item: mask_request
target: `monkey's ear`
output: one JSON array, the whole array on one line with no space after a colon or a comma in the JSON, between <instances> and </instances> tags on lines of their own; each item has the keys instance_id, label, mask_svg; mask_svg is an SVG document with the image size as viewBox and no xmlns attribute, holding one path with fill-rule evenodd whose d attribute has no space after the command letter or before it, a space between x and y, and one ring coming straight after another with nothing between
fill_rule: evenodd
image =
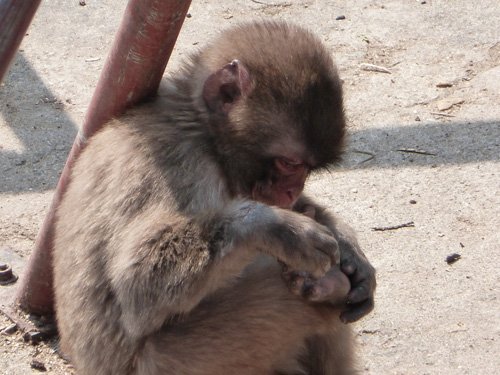
<instances>
[{"instance_id":1,"label":"monkey's ear","mask_svg":"<svg viewBox=\"0 0 500 375\"><path fill-rule=\"evenodd\" d=\"M210 111L223 114L227 114L238 99L250 92L251 88L251 82L248 70L243 65L239 60L233 60L231 63L227 64L217 71L208 77L204 84L203 91L203 98Z\"/></svg>"}]
</instances>

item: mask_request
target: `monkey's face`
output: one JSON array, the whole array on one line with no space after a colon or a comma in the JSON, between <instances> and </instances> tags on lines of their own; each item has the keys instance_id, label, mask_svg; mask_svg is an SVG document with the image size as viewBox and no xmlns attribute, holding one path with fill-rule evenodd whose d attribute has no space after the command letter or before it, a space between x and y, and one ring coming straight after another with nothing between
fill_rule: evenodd
<instances>
[{"instance_id":1,"label":"monkey's face","mask_svg":"<svg viewBox=\"0 0 500 375\"><path fill-rule=\"evenodd\" d=\"M339 159L344 133L344 121L341 91L338 83L330 76L325 76L318 81L317 74L311 80L296 87L288 88L279 81L270 81L257 72L252 75L240 61L234 60L209 77L205 83L203 97L213 119L211 123L213 135L227 174L234 183L236 194L244 195L261 202L285 208L291 208L302 192L307 177L311 171L325 167Z\"/></svg>"},{"instance_id":2,"label":"monkey's face","mask_svg":"<svg viewBox=\"0 0 500 375\"><path fill-rule=\"evenodd\" d=\"M342 100L342 89L332 60L320 42L312 35L302 30L292 30L276 24L264 24L256 29L248 30L242 27L223 37L220 47L204 58L212 72L204 83L202 97L209 113L211 130L221 162L229 181L236 185L235 192L269 204L290 208L302 192L307 177L311 171L327 166L340 158L345 128ZM228 63L228 56L240 57ZM259 46L260 50L252 50L255 45ZM261 41L263 37L266 41L263 47Z\"/></svg>"}]
</instances>

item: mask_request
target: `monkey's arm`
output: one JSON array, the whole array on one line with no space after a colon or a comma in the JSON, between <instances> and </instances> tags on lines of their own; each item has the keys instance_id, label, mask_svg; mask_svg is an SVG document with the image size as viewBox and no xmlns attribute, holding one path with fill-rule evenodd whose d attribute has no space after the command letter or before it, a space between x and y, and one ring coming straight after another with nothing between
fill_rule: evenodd
<instances>
[{"instance_id":1,"label":"monkey's arm","mask_svg":"<svg viewBox=\"0 0 500 375\"><path fill-rule=\"evenodd\" d=\"M374 307L374 295L376 287L376 272L359 246L354 230L346 224L309 198L302 195L294 206L294 211L300 212L314 219L327 227L331 230L338 242L340 251L340 267L344 274L347 275L351 284L351 288L347 296L347 309L341 313L340 319L346 323L355 322L372 311ZM333 278L331 283L337 283Z\"/></svg>"},{"instance_id":2,"label":"monkey's arm","mask_svg":"<svg viewBox=\"0 0 500 375\"><path fill-rule=\"evenodd\" d=\"M121 322L128 334L137 338L156 331L171 318L188 313L205 297L220 287L230 278L236 275L251 261L258 251L263 251L294 267L306 270L320 276L339 260L337 242L327 228L302 215L251 201L234 202L218 213L190 219L178 214L164 213L157 207L147 210L127 226L125 238L117 239L115 246L116 252L109 262L113 291L122 310Z\"/></svg>"}]
</instances>

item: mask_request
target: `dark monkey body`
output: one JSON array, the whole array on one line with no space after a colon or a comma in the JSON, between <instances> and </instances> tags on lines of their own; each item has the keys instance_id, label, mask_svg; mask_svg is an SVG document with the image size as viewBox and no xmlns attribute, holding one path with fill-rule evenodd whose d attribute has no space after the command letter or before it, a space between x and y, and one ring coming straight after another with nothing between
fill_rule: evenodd
<instances>
[{"instance_id":1,"label":"dark monkey body","mask_svg":"<svg viewBox=\"0 0 500 375\"><path fill-rule=\"evenodd\" d=\"M352 337L347 322L357 320L372 309L376 274L360 249L351 230L301 193L308 174L339 160L344 132L341 85L331 58L316 37L296 26L265 22L244 25L224 32L215 42L193 57L175 77L168 80L164 92L110 123L92 138L76 163L70 185L58 212L54 255L56 307L62 350L69 355L79 374L345 374L353 372Z\"/></svg>"}]
</instances>

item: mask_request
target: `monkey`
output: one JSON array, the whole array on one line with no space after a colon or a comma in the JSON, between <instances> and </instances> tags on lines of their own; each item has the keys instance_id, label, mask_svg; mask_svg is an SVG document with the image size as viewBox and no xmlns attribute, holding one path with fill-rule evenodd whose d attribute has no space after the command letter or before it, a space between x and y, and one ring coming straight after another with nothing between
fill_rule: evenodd
<instances>
[{"instance_id":1,"label":"monkey","mask_svg":"<svg viewBox=\"0 0 500 375\"><path fill-rule=\"evenodd\" d=\"M350 323L369 313L374 307L375 270L363 253L351 228L303 193L307 177L336 163L340 159L346 132L341 83L331 55L317 37L301 27L283 22L261 21L242 24L222 32L215 40L189 57L180 70L167 78L159 93L114 119L90 139L73 166L70 182L56 213L53 263L56 312L61 348L80 374L104 375L203 374L350 374L356 370Z\"/></svg>"}]
</instances>

